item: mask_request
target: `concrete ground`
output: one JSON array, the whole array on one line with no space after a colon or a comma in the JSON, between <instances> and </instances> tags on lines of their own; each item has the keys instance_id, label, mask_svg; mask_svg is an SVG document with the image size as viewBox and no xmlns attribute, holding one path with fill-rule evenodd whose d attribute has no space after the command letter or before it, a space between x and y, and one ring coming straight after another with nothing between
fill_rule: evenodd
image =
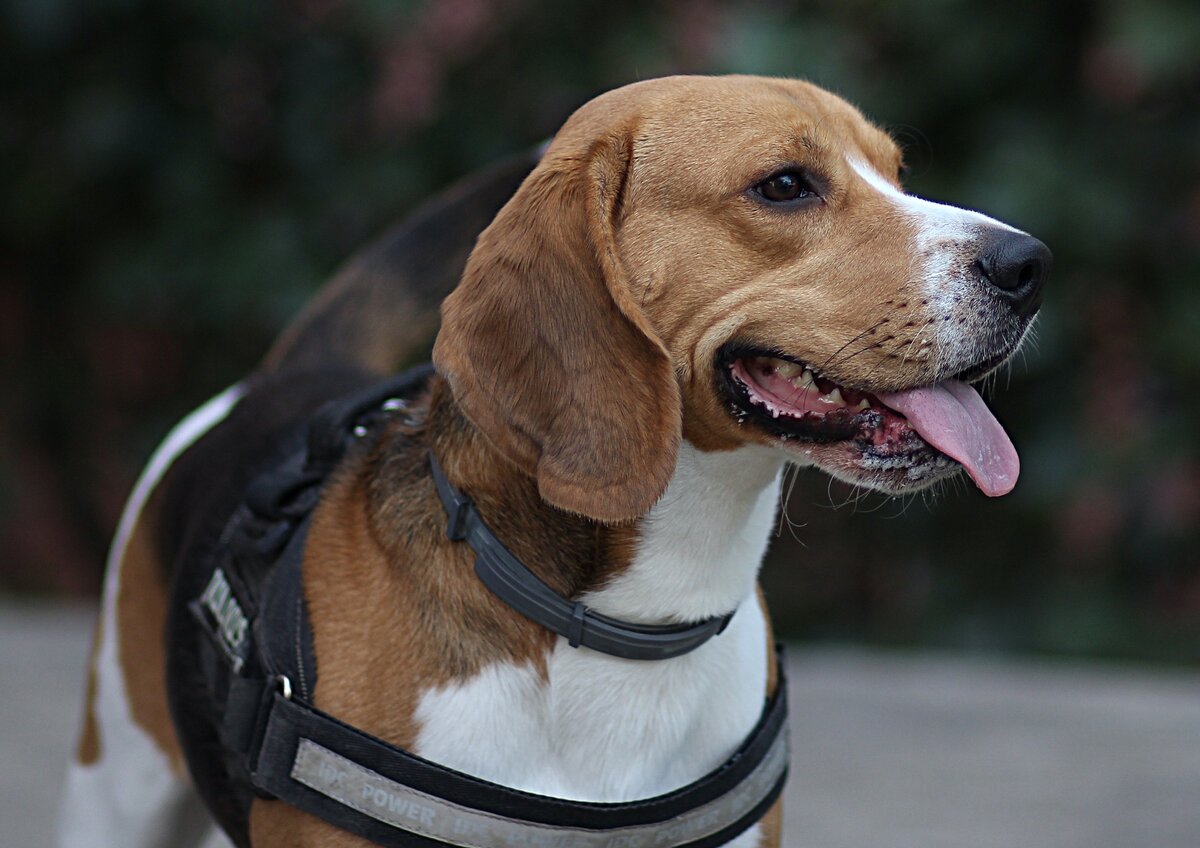
<instances>
[{"instance_id":1,"label":"concrete ground","mask_svg":"<svg viewBox=\"0 0 1200 848\"><path fill-rule=\"evenodd\" d=\"M1000 661L941 654L893 655L866 651L794 648L789 663L792 704L793 766L787 793L785 844L791 848L1192 848L1200 847L1200 675L1143 671L1107 666ZM60 777L77 729L82 678L94 612L86 608L9 606L0 604L0 848L38 848L50 845Z\"/></svg>"}]
</instances>

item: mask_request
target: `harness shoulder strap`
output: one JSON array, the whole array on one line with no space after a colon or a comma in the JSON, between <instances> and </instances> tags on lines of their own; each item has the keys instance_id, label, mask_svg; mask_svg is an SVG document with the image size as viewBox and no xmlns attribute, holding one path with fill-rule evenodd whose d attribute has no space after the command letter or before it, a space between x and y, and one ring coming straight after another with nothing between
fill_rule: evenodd
<instances>
[{"instance_id":1,"label":"harness shoulder strap","mask_svg":"<svg viewBox=\"0 0 1200 848\"><path fill-rule=\"evenodd\" d=\"M244 754L252 743L266 680L286 678L302 698L311 698L318 677L307 610L302 591L302 560L311 513L319 499L324 482L351 446L426 384L434 369L423 365L323 404L312 416L282 437L281 459L249 482L241 503L221 532L207 589L189 604L189 612L207 638L201 640L201 661L215 712L221 716L221 742L229 750Z\"/></svg>"}]
</instances>

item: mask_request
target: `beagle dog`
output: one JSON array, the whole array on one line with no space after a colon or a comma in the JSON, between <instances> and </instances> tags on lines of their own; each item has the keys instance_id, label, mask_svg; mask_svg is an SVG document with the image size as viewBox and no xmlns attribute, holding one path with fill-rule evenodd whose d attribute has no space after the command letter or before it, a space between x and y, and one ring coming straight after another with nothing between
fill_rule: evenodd
<instances>
[{"instance_id":1,"label":"beagle dog","mask_svg":"<svg viewBox=\"0 0 1200 848\"><path fill-rule=\"evenodd\" d=\"M733 76L657 78L605 93L573 114L540 156L517 161L455 188L350 265L281 338L257 372L188 416L158 449L128 502L110 556L77 756L69 771L60 833L63 846L309 846L388 844L683 844L670 835L589 841L578 834L520 842L465 838L387 843L237 783L220 750L189 605L202 601L227 633L245 623L191 553L202 540L220 557L225 522L289 427L331 399L394 371L429 339L444 294L431 372L367 438L335 463L312 505L298 571L316 676L305 689L314 709L428 763L515 793L604 806L668 795L721 768L753 731L780 678L756 574L776 521L781 472L787 462L893 495L917 491L964 471L987 496L1003 495L1015 485L1019 462L1010 441L971 385L1013 357L1038 310L1051 254L1033 237L981 214L920 199L903 191L903 154L891 138L843 100L804 81ZM447 513L429 458L513 557L571 608L637 626L684 626L726 615L724 630L683 655L651 661L622 658L573 642L501 599L472 571L473 549L446 534ZM735 836L685 844L780 845L781 804L774 800ZM368 787L364 796L416 821L434 814Z\"/></svg>"}]
</instances>

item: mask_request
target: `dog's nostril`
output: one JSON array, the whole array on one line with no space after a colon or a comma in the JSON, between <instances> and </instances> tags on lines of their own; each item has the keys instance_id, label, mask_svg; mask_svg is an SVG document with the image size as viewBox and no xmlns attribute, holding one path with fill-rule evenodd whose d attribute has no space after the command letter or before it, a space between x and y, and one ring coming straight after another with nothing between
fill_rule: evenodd
<instances>
[{"instance_id":1,"label":"dog's nostril","mask_svg":"<svg viewBox=\"0 0 1200 848\"><path fill-rule=\"evenodd\" d=\"M1040 275L1040 270L1037 264L1033 262L1029 262L1021 267L1018 277L1018 287L1023 287L1028 285Z\"/></svg>"}]
</instances>

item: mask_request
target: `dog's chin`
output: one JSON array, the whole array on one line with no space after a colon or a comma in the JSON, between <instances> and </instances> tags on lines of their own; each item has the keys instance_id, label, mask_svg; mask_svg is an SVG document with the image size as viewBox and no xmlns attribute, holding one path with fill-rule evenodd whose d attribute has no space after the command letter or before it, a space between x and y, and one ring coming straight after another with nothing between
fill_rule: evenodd
<instances>
[{"instance_id":1,"label":"dog's chin","mask_svg":"<svg viewBox=\"0 0 1200 848\"><path fill-rule=\"evenodd\" d=\"M717 357L718 384L733 418L752 440L782 448L794 463L815 466L845 482L896 495L922 490L963 470L962 464L929 444L902 414L884 404L875 394L836 383L803 362L780 353L738 345L727 345ZM991 371L1005 356L970 370Z\"/></svg>"}]
</instances>

